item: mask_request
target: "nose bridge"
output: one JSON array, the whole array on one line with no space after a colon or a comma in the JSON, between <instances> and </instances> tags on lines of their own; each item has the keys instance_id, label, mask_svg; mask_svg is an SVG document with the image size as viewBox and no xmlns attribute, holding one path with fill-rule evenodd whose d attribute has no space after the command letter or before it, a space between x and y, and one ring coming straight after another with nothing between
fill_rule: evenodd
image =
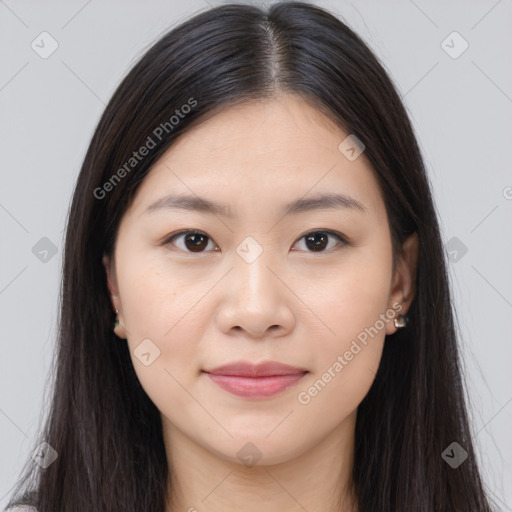
<instances>
[{"instance_id":1,"label":"nose bridge","mask_svg":"<svg viewBox=\"0 0 512 512\"><path fill-rule=\"evenodd\" d=\"M248 236L236 247L235 268L235 279L243 281L244 296L254 298L253 294L267 290L268 285L275 279L272 273L269 269L275 261L274 256L264 237L258 237L259 240L252 236Z\"/></svg>"},{"instance_id":2,"label":"nose bridge","mask_svg":"<svg viewBox=\"0 0 512 512\"><path fill-rule=\"evenodd\" d=\"M266 248L253 237L247 237L236 249L235 260L233 264L234 268L231 277L226 305L231 314L229 323L231 328L236 325L241 328L252 337L262 337L270 328L275 329L279 326L284 328L289 322L288 315L283 313L287 310L285 305L279 303L282 299L281 292L278 288L280 284L268 267L273 267L275 259L271 253L270 249Z\"/></svg>"},{"instance_id":3,"label":"nose bridge","mask_svg":"<svg viewBox=\"0 0 512 512\"><path fill-rule=\"evenodd\" d=\"M228 333L232 328L241 329L252 337L263 338L268 334L274 336L281 336L293 329L294 321L293 306L286 302L286 288L279 278L281 266L275 253L270 246L269 237L255 235L244 238L235 249L231 263L232 269L229 273L228 280L225 285L217 319L221 330Z\"/></svg>"}]
</instances>

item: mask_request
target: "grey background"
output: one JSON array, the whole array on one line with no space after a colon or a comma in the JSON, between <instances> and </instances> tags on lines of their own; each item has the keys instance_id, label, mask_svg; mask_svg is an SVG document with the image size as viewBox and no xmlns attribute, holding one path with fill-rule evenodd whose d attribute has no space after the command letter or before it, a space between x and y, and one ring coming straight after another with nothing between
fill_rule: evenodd
<instances>
[{"instance_id":1,"label":"grey background","mask_svg":"<svg viewBox=\"0 0 512 512\"><path fill-rule=\"evenodd\" d=\"M6 496L34 445L36 432L49 395L48 382L55 341L63 232L71 193L92 132L113 90L135 61L163 32L209 6L205 1L86 1L48 2L0 0L0 122L1 158L0 219L1 236L0 267L0 379L0 508L8 502ZM512 423L511 329L512 307L511 235L512 205L512 73L510 68L512 41L512 4L511 0L453 1L366 1L315 1L340 16L363 37L384 63L401 92L417 132L431 180L450 261L450 274L463 342L463 352L473 425L485 480L503 510L512 510L512 443L509 436ZM41 58L30 45L45 30L58 42L58 49L46 59ZM45 236L57 247L53 257L32 249ZM470 46L457 59L447 54L463 48L454 36L441 43L456 30ZM209 0L211 6L222 2Z\"/></svg>"}]
</instances>

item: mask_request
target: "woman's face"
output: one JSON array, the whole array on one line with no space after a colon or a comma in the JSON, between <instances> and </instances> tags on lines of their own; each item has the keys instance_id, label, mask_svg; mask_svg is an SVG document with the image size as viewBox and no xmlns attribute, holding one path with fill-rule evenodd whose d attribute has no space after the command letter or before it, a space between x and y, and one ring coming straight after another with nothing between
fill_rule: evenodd
<instances>
[{"instance_id":1,"label":"woman's face","mask_svg":"<svg viewBox=\"0 0 512 512\"><path fill-rule=\"evenodd\" d=\"M385 335L396 331L393 321L399 311L405 313L412 298L413 259L402 259L393 275L391 238L384 204L377 182L363 153L339 128L297 96L285 95L276 100L250 103L228 108L182 136L153 166L120 223L113 260L104 259L114 306L119 309L120 329L127 341L135 370L141 384L162 415L164 431L185 437L212 453L235 462L277 463L287 461L320 444L330 433L353 430L357 407L369 390L380 361ZM272 361L298 368L293 376L255 377L213 377L206 371L241 361L255 364ZM191 198L178 204L164 199L170 195ZM317 198L340 195L323 203ZM413 255L413 241L405 248ZM301 202L288 211L287 204ZM196 235L179 233L190 229Z\"/></svg>"}]
</instances>

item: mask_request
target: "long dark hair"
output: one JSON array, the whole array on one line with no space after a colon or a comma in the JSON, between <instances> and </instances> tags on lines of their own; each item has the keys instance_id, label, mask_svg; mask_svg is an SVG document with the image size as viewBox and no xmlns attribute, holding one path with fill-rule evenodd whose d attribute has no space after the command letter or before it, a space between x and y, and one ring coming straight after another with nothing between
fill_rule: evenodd
<instances>
[{"instance_id":1,"label":"long dark hair","mask_svg":"<svg viewBox=\"0 0 512 512\"><path fill-rule=\"evenodd\" d=\"M373 385L358 408L353 475L360 512L416 512L491 511L477 467L467 415L444 252L439 227L424 164L408 115L388 74L363 41L341 21L323 9L303 2L285 2L263 9L247 5L228 4L198 14L165 35L142 56L116 90L100 120L85 157L72 199L66 234L61 293L59 327L51 407L40 439L55 449L59 457L45 469L29 460L10 504L29 503L42 512L73 511L163 511L167 502L168 471L159 412L138 382L126 344L119 342L112 330L113 315L101 256L112 253L118 225L137 189L153 164L179 135L229 105L283 93L296 93L364 143L366 154L380 185L389 217L394 257L409 234L418 233L419 247L415 297L408 312L409 324L385 342L381 363ZM469 454L461 465L453 469L441 455L455 441ZM150 148L146 155L135 162L129 159L143 146Z\"/></svg>"}]
</instances>

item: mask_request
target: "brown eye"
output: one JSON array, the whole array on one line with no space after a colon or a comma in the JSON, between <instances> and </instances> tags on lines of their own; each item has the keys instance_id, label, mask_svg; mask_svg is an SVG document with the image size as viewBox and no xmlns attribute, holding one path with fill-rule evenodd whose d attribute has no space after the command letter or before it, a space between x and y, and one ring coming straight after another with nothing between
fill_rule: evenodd
<instances>
[{"instance_id":1,"label":"brown eye","mask_svg":"<svg viewBox=\"0 0 512 512\"><path fill-rule=\"evenodd\" d=\"M197 253L208 252L207 248L211 249L215 247L209 236L202 232L195 230L186 230L174 234L165 240L164 245L171 244L186 252L193 253ZM348 245L348 241L339 233L328 230L316 230L302 236L300 240L304 239L306 246L306 252L326 252L337 245L334 243L330 242L330 238L336 239L339 245ZM175 241L182 239L180 244ZM209 246L209 242L213 247Z\"/></svg>"},{"instance_id":2,"label":"brown eye","mask_svg":"<svg viewBox=\"0 0 512 512\"><path fill-rule=\"evenodd\" d=\"M187 230L173 235L166 240L164 244L171 243L178 246L181 249L188 252L193 252L197 253L201 252L205 252L204 249L208 247L208 243L210 239L206 234L199 231ZM181 246L173 241L183 238L183 242Z\"/></svg>"},{"instance_id":3,"label":"brown eye","mask_svg":"<svg viewBox=\"0 0 512 512\"><path fill-rule=\"evenodd\" d=\"M338 233L330 231L322 230L317 230L302 236L300 240L304 239L308 252L326 252L326 247L328 250L334 247L332 246L328 247L330 237L337 239L339 243L343 245L347 245L346 239Z\"/></svg>"}]
</instances>

